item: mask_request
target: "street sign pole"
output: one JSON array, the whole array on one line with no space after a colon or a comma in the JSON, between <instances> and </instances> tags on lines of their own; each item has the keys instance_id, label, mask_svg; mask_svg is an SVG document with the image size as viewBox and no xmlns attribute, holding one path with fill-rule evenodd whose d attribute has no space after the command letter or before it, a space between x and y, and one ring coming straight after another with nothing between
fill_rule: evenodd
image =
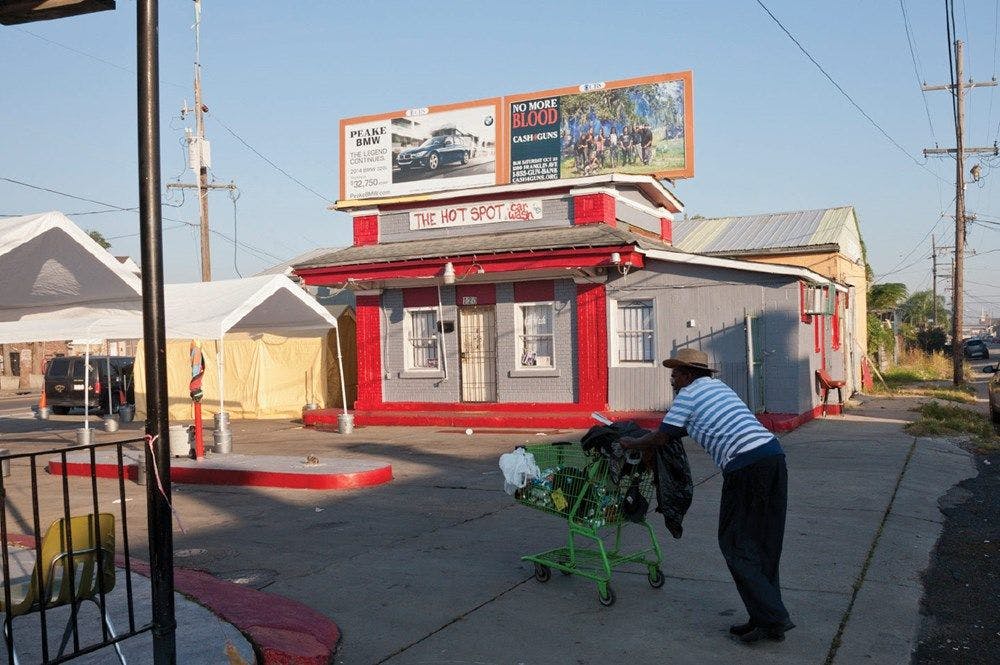
<instances>
[{"instance_id":1,"label":"street sign pole","mask_svg":"<svg viewBox=\"0 0 1000 665\"><path fill-rule=\"evenodd\" d=\"M169 447L165 437L168 430L166 354L163 283L159 105L158 35L158 0L137 0L137 59L140 241L142 268L143 329L147 403L146 431L149 443L145 455L147 478L153 479L146 483L152 609L153 665L176 665L176 628L174 597L172 524Z\"/></svg>"}]
</instances>

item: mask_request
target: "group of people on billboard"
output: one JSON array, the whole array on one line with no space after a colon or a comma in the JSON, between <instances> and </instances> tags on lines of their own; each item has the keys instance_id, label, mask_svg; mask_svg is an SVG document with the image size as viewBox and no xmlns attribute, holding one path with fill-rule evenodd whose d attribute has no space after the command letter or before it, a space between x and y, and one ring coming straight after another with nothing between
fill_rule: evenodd
<instances>
[{"instance_id":1,"label":"group of people on billboard","mask_svg":"<svg viewBox=\"0 0 1000 665\"><path fill-rule=\"evenodd\" d=\"M602 123L595 129L593 125L577 134L574 141L572 132L567 133L565 149L572 152L575 172L584 175L592 175L606 169L629 165L640 164L648 166L651 162L653 149L653 131L648 123L627 124L623 123L606 125Z\"/></svg>"}]
</instances>

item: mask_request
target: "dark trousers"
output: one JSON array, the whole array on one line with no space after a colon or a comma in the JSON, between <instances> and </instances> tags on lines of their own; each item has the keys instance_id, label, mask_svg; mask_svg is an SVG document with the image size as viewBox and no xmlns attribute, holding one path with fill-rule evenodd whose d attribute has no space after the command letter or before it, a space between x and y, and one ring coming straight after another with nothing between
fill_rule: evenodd
<instances>
[{"instance_id":1,"label":"dark trousers","mask_svg":"<svg viewBox=\"0 0 1000 665\"><path fill-rule=\"evenodd\" d=\"M787 471L783 454L763 458L745 467L724 475L719 518L719 545L752 622L762 627L781 626L789 620L789 615L782 601L779 584L779 565L784 533L787 499Z\"/></svg>"}]
</instances>

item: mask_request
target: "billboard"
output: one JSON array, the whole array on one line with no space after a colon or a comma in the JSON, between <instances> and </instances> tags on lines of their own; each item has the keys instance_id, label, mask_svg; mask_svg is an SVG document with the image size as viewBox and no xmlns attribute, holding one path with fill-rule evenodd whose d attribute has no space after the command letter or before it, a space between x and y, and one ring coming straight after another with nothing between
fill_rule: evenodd
<instances>
[{"instance_id":1,"label":"billboard","mask_svg":"<svg viewBox=\"0 0 1000 665\"><path fill-rule=\"evenodd\" d=\"M646 174L659 178L683 178L693 176L692 75L689 71L613 82L602 82L505 98L510 155L506 181L511 183L574 178L611 173Z\"/></svg>"},{"instance_id":2,"label":"billboard","mask_svg":"<svg viewBox=\"0 0 1000 665\"><path fill-rule=\"evenodd\" d=\"M500 136L500 98L466 103L402 111L341 121L341 198L352 200L387 198L437 191L497 184L497 148Z\"/></svg>"},{"instance_id":3,"label":"billboard","mask_svg":"<svg viewBox=\"0 0 1000 665\"><path fill-rule=\"evenodd\" d=\"M380 199L500 184L570 179L612 173L638 174L674 179L694 176L692 71L614 81L600 82L546 91L341 120L341 205L349 206L363 200Z\"/></svg>"}]
</instances>

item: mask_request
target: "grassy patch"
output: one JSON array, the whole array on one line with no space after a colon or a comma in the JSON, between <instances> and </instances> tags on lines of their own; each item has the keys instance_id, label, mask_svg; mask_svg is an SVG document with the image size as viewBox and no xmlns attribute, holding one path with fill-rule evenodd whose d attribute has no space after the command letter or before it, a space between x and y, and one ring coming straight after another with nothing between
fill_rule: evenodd
<instances>
[{"instance_id":1,"label":"grassy patch","mask_svg":"<svg viewBox=\"0 0 1000 665\"><path fill-rule=\"evenodd\" d=\"M951 436L972 435L978 443L993 447L997 442L992 425L987 417L979 413L957 406L943 404L937 401L932 401L921 406L917 410L920 414L920 418L916 421L907 425L905 429L908 433L918 436Z\"/></svg>"},{"instance_id":2,"label":"grassy patch","mask_svg":"<svg viewBox=\"0 0 1000 665\"><path fill-rule=\"evenodd\" d=\"M975 388L971 386L965 385L960 387L938 388L929 388L909 386L895 390L892 394L908 396L919 396L928 397L941 400L966 404L976 404Z\"/></svg>"},{"instance_id":3,"label":"grassy patch","mask_svg":"<svg viewBox=\"0 0 1000 665\"><path fill-rule=\"evenodd\" d=\"M914 350L909 350L901 353L898 365L892 367L881 373L885 383L875 380L875 392L883 394L896 394L923 395L953 401L971 403L975 400L966 398L957 391L967 391L974 396L974 389L967 386L959 388L926 388L913 385L931 381L950 381L952 377L952 358L939 352L929 354ZM971 379L967 366L965 372L965 380Z\"/></svg>"}]
</instances>

